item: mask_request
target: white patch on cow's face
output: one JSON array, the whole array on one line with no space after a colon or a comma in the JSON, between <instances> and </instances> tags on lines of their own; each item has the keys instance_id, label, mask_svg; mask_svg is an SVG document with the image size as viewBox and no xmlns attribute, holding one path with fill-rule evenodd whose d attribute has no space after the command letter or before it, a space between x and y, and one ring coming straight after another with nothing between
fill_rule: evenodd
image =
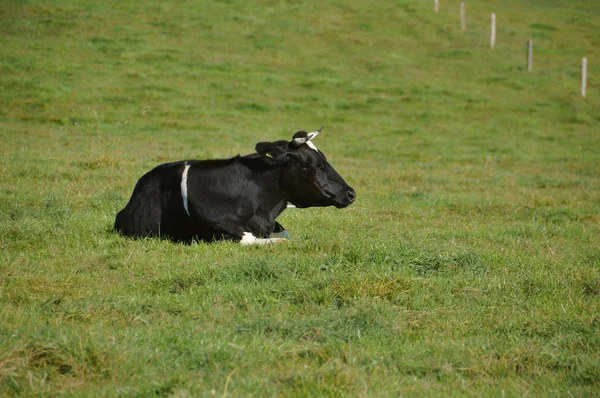
<instances>
[{"instance_id":1,"label":"white patch on cow's face","mask_svg":"<svg viewBox=\"0 0 600 398\"><path fill-rule=\"evenodd\" d=\"M242 236L242 238L240 242L242 245L260 245L287 241L287 239L281 238L269 238L263 239L255 237L252 233L248 232L244 232Z\"/></svg>"},{"instance_id":2,"label":"white patch on cow's face","mask_svg":"<svg viewBox=\"0 0 600 398\"><path fill-rule=\"evenodd\" d=\"M181 194L183 201L183 205L185 210L189 217L190 215L188 205L187 181L188 171L190 166L186 162L184 170L182 174L181 185Z\"/></svg>"},{"instance_id":3,"label":"white patch on cow's face","mask_svg":"<svg viewBox=\"0 0 600 398\"><path fill-rule=\"evenodd\" d=\"M307 145L312 149L317 152L319 152L317 148L311 141L307 141L306 144Z\"/></svg>"}]
</instances>

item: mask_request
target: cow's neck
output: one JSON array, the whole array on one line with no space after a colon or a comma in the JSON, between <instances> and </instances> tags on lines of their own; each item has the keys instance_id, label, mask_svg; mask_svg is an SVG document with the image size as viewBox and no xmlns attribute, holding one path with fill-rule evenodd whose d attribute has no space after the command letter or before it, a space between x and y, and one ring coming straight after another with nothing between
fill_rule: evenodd
<instances>
[{"instance_id":1,"label":"cow's neck","mask_svg":"<svg viewBox=\"0 0 600 398\"><path fill-rule=\"evenodd\" d=\"M288 200L287 193L282 189L280 184L283 167L280 166L268 171L262 175L265 178L263 187L265 187L264 196L264 202L265 210L269 211L274 215L274 219L286 209Z\"/></svg>"},{"instance_id":2,"label":"cow's neck","mask_svg":"<svg viewBox=\"0 0 600 398\"><path fill-rule=\"evenodd\" d=\"M260 203L262 210L268 212L275 218L285 210L289 199L287 194L281 187L281 178L283 170L283 166L267 166L261 158L243 158L242 163L247 167L252 170L253 178L257 179L258 186L260 187Z\"/></svg>"}]
</instances>

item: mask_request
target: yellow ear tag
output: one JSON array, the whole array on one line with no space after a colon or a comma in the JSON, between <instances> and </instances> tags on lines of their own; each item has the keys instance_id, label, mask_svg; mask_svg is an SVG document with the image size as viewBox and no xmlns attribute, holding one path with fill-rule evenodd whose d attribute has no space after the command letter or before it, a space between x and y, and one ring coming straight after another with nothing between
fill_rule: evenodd
<instances>
[{"instance_id":1,"label":"yellow ear tag","mask_svg":"<svg viewBox=\"0 0 600 398\"><path fill-rule=\"evenodd\" d=\"M265 156L269 158L273 158L273 157L270 152L267 152L266 151Z\"/></svg>"}]
</instances>

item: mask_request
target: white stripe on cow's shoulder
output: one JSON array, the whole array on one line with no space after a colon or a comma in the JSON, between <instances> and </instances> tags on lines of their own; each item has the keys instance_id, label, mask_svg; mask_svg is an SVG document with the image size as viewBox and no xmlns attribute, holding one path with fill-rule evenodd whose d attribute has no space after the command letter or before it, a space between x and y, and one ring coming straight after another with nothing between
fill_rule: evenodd
<instances>
[{"instance_id":1,"label":"white stripe on cow's shoulder","mask_svg":"<svg viewBox=\"0 0 600 398\"><path fill-rule=\"evenodd\" d=\"M317 152L319 152L317 148L311 141L307 141L306 144L307 145L312 149Z\"/></svg>"},{"instance_id":2,"label":"white stripe on cow's shoulder","mask_svg":"<svg viewBox=\"0 0 600 398\"><path fill-rule=\"evenodd\" d=\"M185 167L183 173L182 172L181 187L181 194L183 201L183 205L185 210L189 217L190 215L188 205L187 179L188 173L188 172L190 165L186 163L185 162Z\"/></svg>"},{"instance_id":3,"label":"white stripe on cow's shoulder","mask_svg":"<svg viewBox=\"0 0 600 398\"><path fill-rule=\"evenodd\" d=\"M244 232L242 236L242 238L240 242L242 245L260 245L273 243L280 242L284 242L288 240L284 238L268 238L264 239L255 237L252 233L248 232Z\"/></svg>"}]
</instances>

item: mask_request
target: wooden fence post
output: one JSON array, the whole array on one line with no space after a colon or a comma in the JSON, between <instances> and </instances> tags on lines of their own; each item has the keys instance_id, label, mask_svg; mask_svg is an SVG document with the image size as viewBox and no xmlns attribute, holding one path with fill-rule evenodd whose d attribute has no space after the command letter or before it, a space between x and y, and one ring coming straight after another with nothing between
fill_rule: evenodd
<instances>
[{"instance_id":1,"label":"wooden fence post","mask_svg":"<svg viewBox=\"0 0 600 398\"><path fill-rule=\"evenodd\" d=\"M530 40L528 40L527 62L527 71L531 71L532 70L532 66L533 48L533 42L530 38Z\"/></svg>"},{"instance_id":2,"label":"wooden fence post","mask_svg":"<svg viewBox=\"0 0 600 398\"><path fill-rule=\"evenodd\" d=\"M466 30L466 25L465 8L465 4L466 3L462 2L460 4L460 10L461 24L461 28L462 30Z\"/></svg>"},{"instance_id":3,"label":"wooden fence post","mask_svg":"<svg viewBox=\"0 0 600 398\"><path fill-rule=\"evenodd\" d=\"M582 98L586 96L587 76L587 58L583 56L582 61L582 75L581 88L581 92Z\"/></svg>"},{"instance_id":4,"label":"wooden fence post","mask_svg":"<svg viewBox=\"0 0 600 398\"><path fill-rule=\"evenodd\" d=\"M494 49L495 45L496 35L496 15L495 13L491 13L491 34L490 43L491 49Z\"/></svg>"},{"instance_id":5,"label":"wooden fence post","mask_svg":"<svg viewBox=\"0 0 600 398\"><path fill-rule=\"evenodd\" d=\"M437 13L439 10L439 0L434 0L434 13Z\"/></svg>"}]
</instances>

